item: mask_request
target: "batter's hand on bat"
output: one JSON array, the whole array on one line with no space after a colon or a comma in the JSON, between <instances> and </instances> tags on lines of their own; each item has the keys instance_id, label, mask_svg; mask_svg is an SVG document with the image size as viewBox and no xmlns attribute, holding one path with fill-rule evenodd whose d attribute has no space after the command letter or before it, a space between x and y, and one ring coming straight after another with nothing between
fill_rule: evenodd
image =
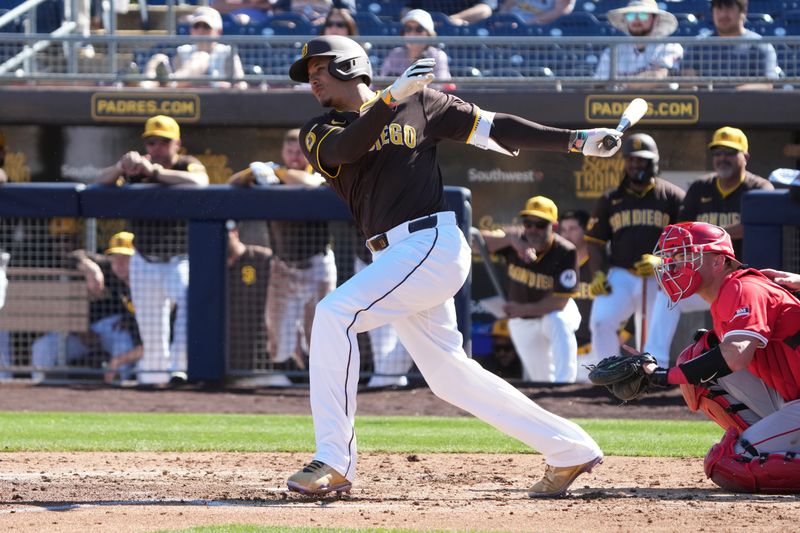
<instances>
[{"instance_id":1,"label":"batter's hand on bat","mask_svg":"<svg viewBox=\"0 0 800 533\"><path fill-rule=\"evenodd\" d=\"M620 149L622 133L614 129L606 128L597 128L586 130L577 130L574 132L570 142L570 152L579 152L586 156L607 157L613 156ZM604 141L605 137L610 137L617 141L611 148L606 147L609 143Z\"/></svg>"},{"instance_id":2,"label":"batter's hand on bat","mask_svg":"<svg viewBox=\"0 0 800 533\"><path fill-rule=\"evenodd\" d=\"M424 58L416 61L389 87L383 91L382 97L386 103L401 101L420 91L434 79L433 70L436 61L432 58Z\"/></svg>"}]
</instances>

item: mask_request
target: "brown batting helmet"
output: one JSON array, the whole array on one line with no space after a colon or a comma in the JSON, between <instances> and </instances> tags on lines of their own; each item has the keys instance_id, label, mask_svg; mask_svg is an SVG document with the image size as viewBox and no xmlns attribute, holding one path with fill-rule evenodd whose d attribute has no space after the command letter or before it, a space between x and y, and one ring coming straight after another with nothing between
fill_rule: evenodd
<instances>
[{"instance_id":1,"label":"brown batting helmet","mask_svg":"<svg viewBox=\"0 0 800 533\"><path fill-rule=\"evenodd\" d=\"M372 70L370 62L365 50L356 41L344 36L327 35L314 38L304 44L300 58L291 65L289 73L291 79L298 82L309 82L308 69L308 62L313 57L331 57L328 69L331 75L338 79L346 81L360 77L364 78L367 85L371 84Z\"/></svg>"}]
</instances>

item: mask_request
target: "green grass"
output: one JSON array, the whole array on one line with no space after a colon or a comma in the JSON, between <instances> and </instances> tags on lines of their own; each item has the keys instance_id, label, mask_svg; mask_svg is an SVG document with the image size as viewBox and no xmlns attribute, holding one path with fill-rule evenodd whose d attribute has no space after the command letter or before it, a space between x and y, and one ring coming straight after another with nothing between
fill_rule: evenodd
<instances>
[{"instance_id":1,"label":"green grass","mask_svg":"<svg viewBox=\"0 0 800 533\"><path fill-rule=\"evenodd\" d=\"M312 420L307 416L262 415L99 413L0 412L0 451L210 451L233 452L313 452ZM427 453L525 453L531 451L526 446L471 417L365 417L357 418L359 449L366 452ZM703 457L711 445L720 439L721 430L712 422L635 420L579 419L578 423L594 437L607 455L644 456Z\"/></svg>"}]
</instances>

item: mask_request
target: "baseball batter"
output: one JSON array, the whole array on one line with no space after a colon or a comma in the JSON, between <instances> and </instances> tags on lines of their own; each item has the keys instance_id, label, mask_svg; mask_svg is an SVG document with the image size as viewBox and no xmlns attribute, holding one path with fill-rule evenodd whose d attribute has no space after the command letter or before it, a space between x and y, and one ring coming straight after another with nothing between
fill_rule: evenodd
<instances>
[{"instance_id":1,"label":"baseball batter","mask_svg":"<svg viewBox=\"0 0 800 533\"><path fill-rule=\"evenodd\" d=\"M645 368L657 384L680 384L692 410L701 409L726 430L721 442L713 446L705 458L705 472L719 487L736 492L767 493L796 493L800 492L800 427L800 374L800 300L757 270L744 268L735 256L730 235L720 227L701 222L687 222L666 227L659 239L656 253L663 261L656 271L658 282L674 304L697 293L710 304L715 337L707 333L681 355L678 366L669 369L659 368L652 364ZM716 394L714 388L721 388L726 394ZM738 416L743 412L749 413L749 417Z\"/></svg>"},{"instance_id":2,"label":"baseball batter","mask_svg":"<svg viewBox=\"0 0 800 533\"><path fill-rule=\"evenodd\" d=\"M657 304L657 286L652 276L655 259L651 253L659 235L666 225L676 221L684 194L680 188L658 177L659 154L656 143L649 135L639 133L628 136L623 143L622 150L625 161L625 175L619 187L605 193L597 202L586 232L586 238L590 245L589 261L595 276L589 288L595 299L591 310L590 324L592 347L589 363L596 363L602 358L619 353L618 327L634 313L639 339L643 333L640 329L643 299L648 314L652 314L653 307ZM658 357L669 356L669 346L663 349L646 350ZM610 240L609 273L605 274L606 245Z\"/></svg>"},{"instance_id":3,"label":"baseball batter","mask_svg":"<svg viewBox=\"0 0 800 533\"><path fill-rule=\"evenodd\" d=\"M314 460L287 480L290 490L315 494L349 490L355 478L357 454L354 421L360 362L355 334L391 323L435 394L544 453L548 465L544 478L531 489L532 497L562 496L575 478L601 461L602 454L596 443L579 426L545 411L505 381L487 371L465 354L457 327L453 296L467 279L471 263L470 247L456 224L455 214L446 207L436 145L445 138L510 154L522 149L581 152L586 155L610 156L618 150L618 144L608 151L601 142L604 135L622 136L611 129L567 130L546 127L511 115L490 112L452 96L425 88L432 80L433 59L419 59L388 88L377 93L369 89L372 72L367 54L356 41L340 36L315 37L303 46L302 55L291 67L290 76L294 81L308 83L319 104L333 109L305 123L301 136L308 160L325 177L347 206L373 254L374 261L318 303L311 335L310 374L311 402L317 448Z\"/></svg>"}]
</instances>

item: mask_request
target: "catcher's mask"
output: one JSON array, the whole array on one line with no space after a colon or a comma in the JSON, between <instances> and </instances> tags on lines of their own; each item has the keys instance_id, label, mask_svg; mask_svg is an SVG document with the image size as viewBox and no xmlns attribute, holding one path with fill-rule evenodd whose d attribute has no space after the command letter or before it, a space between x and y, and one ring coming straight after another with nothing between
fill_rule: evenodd
<instances>
[{"instance_id":1,"label":"catcher's mask","mask_svg":"<svg viewBox=\"0 0 800 533\"><path fill-rule=\"evenodd\" d=\"M328 57L332 58L327 68L332 76L345 82L362 76L368 86L371 82L372 76L371 64L365 50L356 41L344 36L329 35L314 38L305 43L302 49L301 57L290 66L289 76L293 81L309 83L308 68L308 62L313 57Z\"/></svg>"},{"instance_id":2,"label":"catcher's mask","mask_svg":"<svg viewBox=\"0 0 800 533\"><path fill-rule=\"evenodd\" d=\"M711 224L700 222L685 222L667 226L659 238L653 253L661 259L661 264L655 267L656 279L659 285L670 298L669 308L673 308L679 300L687 298L694 294L698 289L702 280L699 270L702 266L705 253L714 253L723 255L738 262L735 256L730 236L724 229Z\"/></svg>"},{"instance_id":3,"label":"catcher's mask","mask_svg":"<svg viewBox=\"0 0 800 533\"><path fill-rule=\"evenodd\" d=\"M658 174L659 168L659 155L658 148L653 138L649 135L642 133L636 133L625 138L621 148L623 156L628 156L642 158L650 161L646 168L635 175L629 177L630 180L636 183L645 183Z\"/></svg>"}]
</instances>

